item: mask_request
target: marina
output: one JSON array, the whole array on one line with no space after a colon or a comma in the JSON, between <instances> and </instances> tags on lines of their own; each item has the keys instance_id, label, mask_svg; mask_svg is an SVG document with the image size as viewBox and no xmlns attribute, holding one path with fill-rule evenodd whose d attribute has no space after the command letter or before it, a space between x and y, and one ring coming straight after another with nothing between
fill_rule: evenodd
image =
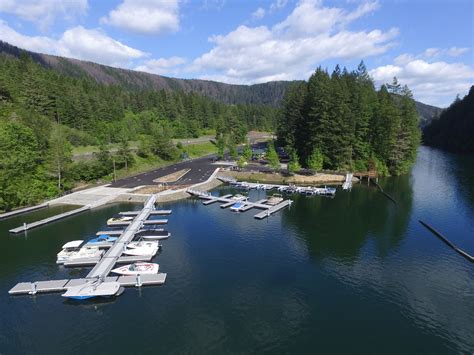
<instances>
[{"instance_id":1,"label":"marina","mask_svg":"<svg viewBox=\"0 0 474 355\"><path fill-rule=\"evenodd\" d=\"M336 192L336 188L330 187L299 186L293 185L272 184L264 183L255 183L242 181L238 181L232 178L220 176L217 176L218 179L236 188L246 190L270 190L275 189L281 192L292 194L292 193L296 193L308 195L317 195L333 197ZM348 184L352 185L352 179ZM346 176L346 183L348 179Z\"/></svg>"},{"instance_id":2,"label":"marina","mask_svg":"<svg viewBox=\"0 0 474 355\"><path fill-rule=\"evenodd\" d=\"M290 206L292 202L291 200L286 200L276 205L272 205L266 204L267 199L260 200L255 202L248 201L240 196L229 194L220 197L214 196L211 194L197 190L192 189L188 189L187 192L194 196L204 200L203 205L208 205L219 202L224 204L220 205L221 208L227 208L232 206L237 203L241 204L237 211L244 212L249 210L253 208L261 209L265 210L263 212L259 213L254 216L257 219L262 219L268 217L273 214L285 208Z\"/></svg>"},{"instance_id":3,"label":"marina","mask_svg":"<svg viewBox=\"0 0 474 355\"><path fill-rule=\"evenodd\" d=\"M108 276L116 264L143 262L149 262L157 251L143 256L140 250L147 246L155 245L158 249L158 242L131 242L146 224L163 224L165 220L147 220L152 215L161 213L153 213L155 209L156 196L152 195L145 203L143 209L134 214L133 220L129 221L125 229L114 233L118 238L103 237L103 239L115 240L111 242L101 242L101 238L95 238L93 250L100 251L99 247L106 248L107 252L95 253L101 256L84 258L67 259L69 254L65 254L66 259L61 259L65 267L79 267L94 266L85 278L29 282L21 282L9 290L9 294L15 295L22 294L28 294L33 295L37 293L58 292L66 291L64 297L83 299L99 296L110 296L122 294L118 287L154 285L163 284L166 279L166 273L159 273L151 275L141 275L112 277ZM69 247L81 247L83 240L68 242L63 246L64 250ZM101 231L99 235L110 235L112 231ZM126 249L133 244L133 249ZM167 216L172 211L166 211ZM123 255L129 253L138 255Z\"/></svg>"}]
</instances>

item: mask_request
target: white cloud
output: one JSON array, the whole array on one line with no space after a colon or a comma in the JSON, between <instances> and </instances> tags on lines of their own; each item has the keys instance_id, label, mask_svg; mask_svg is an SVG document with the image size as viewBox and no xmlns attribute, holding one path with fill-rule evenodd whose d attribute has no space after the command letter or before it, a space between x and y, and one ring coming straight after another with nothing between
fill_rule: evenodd
<instances>
[{"instance_id":1,"label":"white cloud","mask_svg":"<svg viewBox=\"0 0 474 355\"><path fill-rule=\"evenodd\" d=\"M181 57L173 56L174 57L166 58L152 59L144 62L142 65L135 67L135 70L147 72L162 75L168 75L177 74L181 69L182 65L186 63L186 59Z\"/></svg>"},{"instance_id":2,"label":"white cloud","mask_svg":"<svg viewBox=\"0 0 474 355\"><path fill-rule=\"evenodd\" d=\"M275 11L283 8L287 5L288 1L289 0L277 0L271 4L270 7L270 11Z\"/></svg>"},{"instance_id":3,"label":"white cloud","mask_svg":"<svg viewBox=\"0 0 474 355\"><path fill-rule=\"evenodd\" d=\"M129 61L146 56L146 53L125 45L120 42L113 39L100 30L88 29L79 26L68 30L64 33L59 41L59 51L61 55L93 61L114 66L126 65Z\"/></svg>"},{"instance_id":4,"label":"white cloud","mask_svg":"<svg viewBox=\"0 0 474 355\"><path fill-rule=\"evenodd\" d=\"M38 52L56 54L57 45L57 41L48 37L44 36L26 36L19 33L10 27L9 27L7 23L1 20L0 21L0 39L9 43L25 49Z\"/></svg>"},{"instance_id":5,"label":"white cloud","mask_svg":"<svg viewBox=\"0 0 474 355\"><path fill-rule=\"evenodd\" d=\"M108 16L101 18L100 23L105 24L112 25L131 32L145 34L161 34L171 32L175 32L179 30L179 0L124 0L117 8L109 12Z\"/></svg>"},{"instance_id":6,"label":"white cloud","mask_svg":"<svg viewBox=\"0 0 474 355\"><path fill-rule=\"evenodd\" d=\"M385 52L393 45L392 40L398 33L398 29L392 29L386 32L379 30L353 32L347 29L348 24L361 16L375 10L378 6L376 2L364 3L351 12L336 7L324 7L316 0L306 0L300 2L288 17L271 28L266 26L250 27L242 25L226 35L219 35L208 38L215 45L210 51L195 59L188 69L195 72L208 73L201 78L217 78L228 83L253 83L271 80L281 80L302 79L324 60L331 59L358 59L380 54Z\"/></svg>"},{"instance_id":7,"label":"white cloud","mask_svg":"<svg viewBox=\"0 0 474 355\"><path fill-rule=\"evenodd\" d=\"M264 8L260 7L256 10L256 11L252 13L252 19L257 20L261 19L265 16L265 12L266 12Z\"/></svg>"},{"instance_id":8,"label":"white cloud","mask_svg":"<svg viewBox=\"0 0 474 355\"><path fill-rule=\"evenodd\" d=\"M452 57L457 57L469 51L469 48L464 47L462 48L456 47L452 47L446 51L447 55L451 56Z\"/></svg>"},{"instance_id":9,"label":"white cloud","mask_svg":"<svg viewBox=\"0 0 474 355\"><path fill-rule=\"evenodd\" d=\"M28 50L92 61L107 65L118 66L126 66L133 60L147 56L147 54L141 51L125 45L120 42L113 39L100 30L88 29L78 26L65 31L59 39L42 36L26 36L19 33L0 20L0 38L9 43Z\"/></svg>"},{"instance_id":10,"label":"white cloud","mask_svg":"<svg viewBox=\"0 0 474 355\"><path fill-rule=\"evenodd\" d=\"M443 61L439 61L430 63L421 59L415 59L405 62L400 61L395 65L389 65L381 66L370 71L370 74L379 85L391 82L393 77L396 76L402 85L406 84L413 92L416 99L422 102L443 107L448 106L453 100L457 94L467 93L474 79L474 70L470 67L462 63L448 63Z\"/></svg>"},{"instance_id":11,"label":"white cloud","mask_svg":"<svg viewBox=\"0 0 474 355\"><path fill-rule=\"evenodd\" d=\"M12 14L24 20L30 21L38 24L42 30L46 30L54 21L57 16L59 16L63 19L71 20L77 16L82 16L86 14L88 9L88 0L44 0L40 1L34 0L0 0L0 12Z\"/></svg>"}]
</instances>

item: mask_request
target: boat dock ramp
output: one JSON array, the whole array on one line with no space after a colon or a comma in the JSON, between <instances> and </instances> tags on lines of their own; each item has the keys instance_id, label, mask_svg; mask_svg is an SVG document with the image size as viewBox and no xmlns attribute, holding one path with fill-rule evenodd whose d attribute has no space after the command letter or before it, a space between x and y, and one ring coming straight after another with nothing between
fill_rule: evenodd
<instances>
[{"instance_id":1,"label":"boat dock ramp","mask_svg":"<svg viewBox=\"0 0 474 355\"><path fill-rule=\"evenodd\" d=\"M342 186L343 190L351 190L352 186L353 173L349 173L347 174L346 175L345 181Z\"/></svg>"},{"instance_id":2,"label":"boat dock ramp","mask_svg":"<svg viewBox=\"0 0 474 355\"><path fill-rule=\"evenodd\" d=\"M107 252L100 258L77 259L73 261L67 261L63 264L70 267L77 266L94 266L85 278L75 279L68 279L19 283L9 290L9 294L14 295L28 294L33 295L37 293L60 292L67 291L71 288L80 286L94 290L102 284L118 283L124 287L134 286L138 287L148 285L160 285L165 282L167 274L161 273L145 275L127 276L108 276L116 264L151 260L154 255L136 256L128 256L122 255L128 243L132 241L137 233L141 231L145 223L149 221L148 218L153 215L159 215L161 211L157 211L153 208L157 197L153 194L145 203L144 208L140 211L133 212L134 218L131 222L124 230L118 231L101 231L100 234L119 235L118 239L114 242L102 246L108 248ZM166 211L169 215L172 211Z\"/></svg>"},{"instance_id":3,"label":"boat dock ramp","mask_svg":"<svg viewBox=\"0 0 474 355\"><path fill-rule=\"evenodd\" d=\"M268 200L269 199L265 199L254 202L249 201L245 199L239 198L230 194L222 196L214 196L208 193L197 190L192 189L188 189L187 192L192 195L204 200L203 204L208 205L219 202L221 208L227 208L233 206L240 201L241 205L238 210L240 212L244 212L249 210L253 208L261 209L265 210L263 212L259 213L254 216L257 219L262 219L268 217L273 214L285 208L290 206L293 201L289 200L285 200L281 199L281 202L274 205L267 204Z\"/></svg>"}]
</instances>

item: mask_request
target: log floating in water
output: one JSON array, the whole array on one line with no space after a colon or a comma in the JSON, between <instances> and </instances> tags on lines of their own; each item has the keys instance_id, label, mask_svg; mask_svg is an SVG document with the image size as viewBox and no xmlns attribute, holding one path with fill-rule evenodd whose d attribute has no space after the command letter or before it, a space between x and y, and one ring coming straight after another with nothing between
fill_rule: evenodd
<instances>
[{"instance_id":1,"label":"log floating in water","mask_svg":"<svg viewBox=\"0 0 474 355\"><path fill-rule=\"evenodd\" d=\"M445 237L438 231L434 228L421 220L419 220L420 225L421 224L425 227L446 244L454 250L459 254L471 262L474 262L474 257L470 255L466 252L463 250L459 248Z\"/></svg>"}]
</instances>

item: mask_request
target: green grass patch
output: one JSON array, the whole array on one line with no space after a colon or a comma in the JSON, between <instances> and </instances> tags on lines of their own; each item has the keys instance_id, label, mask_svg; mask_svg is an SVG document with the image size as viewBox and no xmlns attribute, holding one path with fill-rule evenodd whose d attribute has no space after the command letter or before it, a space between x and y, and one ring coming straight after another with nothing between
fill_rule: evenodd
<instances>
[{"instance_id":1,"label":"green grass patch","mask_svg":"<svg viewBox=\"0 0 474 355\"><path fill-rule=\"evenodd\" d=\"M210 142L206 142L202 143L199 143L186 146L185 146L183 150L188 154L189 158L196 158L211 154L216 153L216 146Z\"/></svg>"}]
</instances>

